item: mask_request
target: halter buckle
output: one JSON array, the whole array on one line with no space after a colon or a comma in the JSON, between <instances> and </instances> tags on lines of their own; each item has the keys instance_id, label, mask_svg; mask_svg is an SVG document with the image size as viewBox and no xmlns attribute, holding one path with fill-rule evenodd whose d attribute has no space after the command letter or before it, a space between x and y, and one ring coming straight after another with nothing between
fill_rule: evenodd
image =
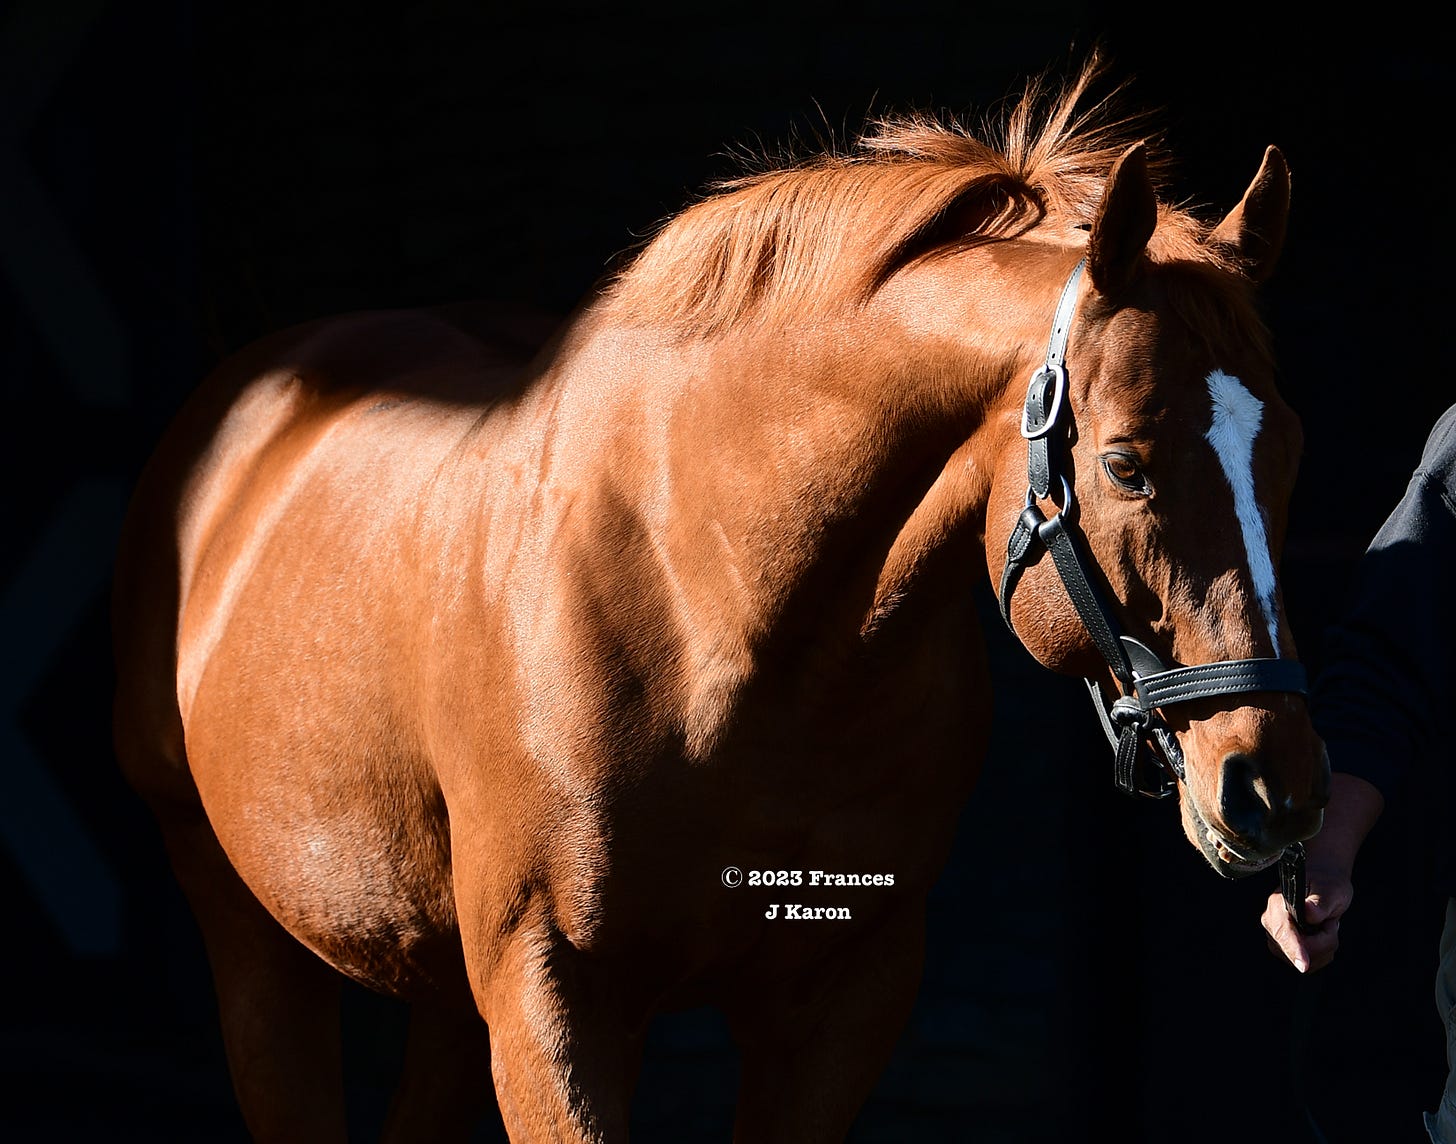
<instances>
[{"instance_id":1,"label":"halter buckle","mask_svg":"<svg viewBox=\"0 0 1456 1144\"><path fill-rule=\"evenodd\" d=\"M1067 375L1063 364L1048 362L1034 373L1029 383L1026 401L1023 407L1020 429L1021 436L1030 441L1043 437L1055 427L1060 417L1066 388ZM1033 397L1037 396L1037 386L1041 385L1041 413L1034 407ZM1046 400L1046 393L1049 388L1051 392L1049 407Z\"/></svg>"}]
</instances>

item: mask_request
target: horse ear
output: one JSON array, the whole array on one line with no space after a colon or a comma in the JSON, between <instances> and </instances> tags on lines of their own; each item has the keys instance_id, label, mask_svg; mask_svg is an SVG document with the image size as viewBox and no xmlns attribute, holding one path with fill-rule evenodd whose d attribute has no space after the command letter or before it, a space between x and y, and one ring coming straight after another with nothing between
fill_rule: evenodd
<instances>
[{"instance_id":1,"label":"horse ear","mask_svg":"<svg viewBox=\"0 0 1456 1144\"><path fill-rule=\"evenodd\" d=\"M1285 237L1290 198L1290 179L1288 167L1281 152L1271 145L1266 150L1261 166L1241 200L1212 232L1208 240L1211 245L1223 246L1240 262L1248 276L1255 282L1265 281L1272 273Z\"/></svg>"},{"instance_id":2,"label":"horse ear","mask_svg":"<svg viewBox=\"0 0 1456 1144\"><path fill-rule=\"evenodd\" d=\"M1088 263L1093 282L1102 295L1113 296L1122 293L1136 277L1146 245L1157 223L1157 200L1148 170L1145 145L1138 143L1126 150L1113 165L1092 225L1088 249Z\"/></svg>"}]
</instances>

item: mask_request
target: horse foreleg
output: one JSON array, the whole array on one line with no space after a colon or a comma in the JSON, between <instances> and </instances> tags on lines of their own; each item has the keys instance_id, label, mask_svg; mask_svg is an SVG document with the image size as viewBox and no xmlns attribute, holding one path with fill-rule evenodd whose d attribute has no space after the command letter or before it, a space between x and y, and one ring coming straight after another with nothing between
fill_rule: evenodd
<instances>
[{"instance_id":1,"label":"horse foreleg","mask_svg":"<svg viewBox=\"0 0 1456 1144\"><path fill-rule=\"evenodd\" d=\"M475 1012L461 1013L417 1004L412 1007L402 1075L384 1126L380 1144L413 1144L418 1141L446 1142L470 1140L479 1124L495 1106L489 1078L490 1046L486 1026Z\"/></svg>"},{"instance_id":2,"label":"horse foreleg","mask_svg":"<svg viewBox=\"0 0 1456 1144\"><path fill-rule=\"evenodd\" d=\"M257 900L231 866L200 807L158 814L171 864L200 927L214 979L222 1034L236 1097L251 1136L261 1144L295 1141L322 1144L346 1140L346 1119L340 1048L339 1009L341 977L285 931Z\"/></svg>"},{"instance_id":3,"label":"horse foreleg","mask_svg":"<svg viewBox=\"0 0 1456 1144\"><path fill-rule=\"evenodd\" d=\"M617 1144L628 1139L630 1103L643 1049L642 1022L631 1019L625 997L605 972L555 931L535 927L517 932L509 941L488 980L477 987L478 999L489 1028L492 1073L502 1118L515 1144Z\"/></svg>"},{"instance_id":4,"label":"horse foreleg","mask_svg":"<svg viewBox=\"0 0 1456 1144\"><path fill-rule=\"evenodd\" d=\"M913 1006L922 971L924 948L924 906L919 904L887 920L858 942L836 950L833 960L808 972L754 990L727 1013L742 1057L734 1140L746 1144L836 1144L843 1141L859 1111L886 1066Z\"/></svg>"}]
</instances>

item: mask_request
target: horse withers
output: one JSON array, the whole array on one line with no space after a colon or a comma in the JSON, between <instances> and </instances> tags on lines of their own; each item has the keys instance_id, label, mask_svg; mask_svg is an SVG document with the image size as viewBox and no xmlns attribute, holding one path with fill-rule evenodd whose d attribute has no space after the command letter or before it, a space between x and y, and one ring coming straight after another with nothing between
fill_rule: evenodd
<instances>
[{"instance_id":1,"label":"horse withers","mask_svg":"<svg viewBox=\"0 0 1456 1144\"><path fill-rule=\"evenodd\" d=\"M724 1011L742 1055L736 1138L799 1143L842 1139L894 1047L919 985L927 894L943 865L987 742L992 678L972 596L988 568L1014 632L1047 668L1090 678L1128 789L1175 788L1188 837L1223 875L1260 871L1319 826L1329 770L1305 710L1275 572L1300 448L1299 422L1280 398L1252 291L1271 270L1284 234L1289 174L1272 147L1241 202L1213 227L1157 199L1151 148L1077 112L1091 68L1049 102L1030 90L996 145L923 117L883 121L854 148L727 184L672 219L531 361L520 363L471 309L356 314L276 334L224 363L183 409L138 484L116 570L116 752L130 781L151 806L209 951L233 1085L256 1139L338 1141L345 1135L337 1006L344 976L414 1005L403 1076L385 1131L395 1141L460 1137L493 1095L514 1141L622 1141L648 1021L664 1008L710 1004Z\"/></svg>"}]
</instances>

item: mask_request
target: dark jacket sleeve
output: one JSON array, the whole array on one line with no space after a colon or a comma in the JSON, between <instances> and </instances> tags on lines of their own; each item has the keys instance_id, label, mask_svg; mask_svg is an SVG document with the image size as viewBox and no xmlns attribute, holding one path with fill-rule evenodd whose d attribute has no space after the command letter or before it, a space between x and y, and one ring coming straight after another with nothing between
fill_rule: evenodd
<instances>
[{"instance_id":1,"label":"dark jacket sleeve","mask_svg":"<svg viewBox=\"0 0 1456 1144\"><path fill-rule=\"evenodd\" d=\"M1455 405L1437 420L1404 496L1373 539L1357 570L1343 620L1328 632L1324 666L1312 697L1315 723L1327 746L1332 769L1364 777L1389 797L1409 770L1438 747L1437 725L1447 723L1456 704L1452 658L1456 653L1456 432Z\"/></svg>"}]
</instances>

